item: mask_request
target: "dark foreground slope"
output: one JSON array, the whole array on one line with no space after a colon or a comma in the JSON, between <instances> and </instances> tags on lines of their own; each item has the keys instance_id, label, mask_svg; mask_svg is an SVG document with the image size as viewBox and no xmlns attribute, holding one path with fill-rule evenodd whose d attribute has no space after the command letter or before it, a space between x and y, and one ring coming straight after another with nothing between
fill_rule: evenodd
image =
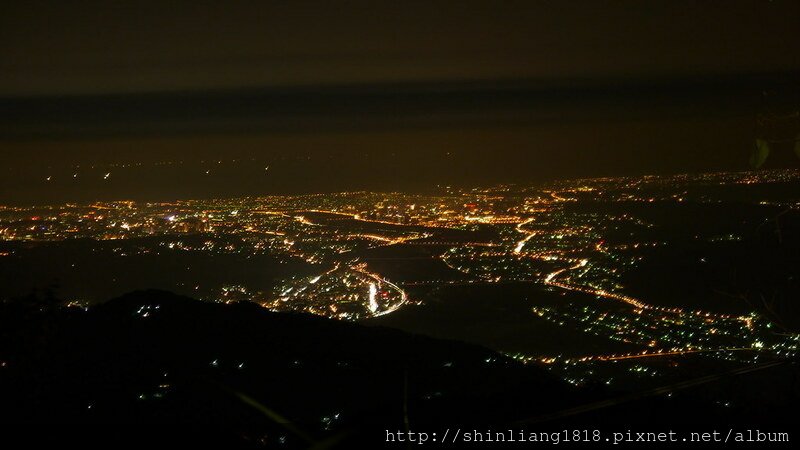
<instances>
[{"instance_id":1,"label":"dark foreground slope","mask_svg":"<svg viewBox=\"0 0 800 450\"><path fill-rule=\"evenodd\" d=\"M634 385L627 393L573 388L535 366L526 366L481 347L420 336L385 328L367 327L310 316L270 312L249 302L227 305L200 302L160 291L133 293L88 310L49 308L43 304L0 304L0 431L4 440L19 436L29 443L44 440L59 447L66 443L163 445L271 448L405 448L406 444L386 444L386 431L416 430L442 434L446 430L524 430L528 432L555 432L569 430L601 430L605 433L678 430L703 432L743 427L774 431L793 431L798 394L797 371L793 361L748 374L720 374L643 393ZM741 393L733 404L716 400L732 393ZM495 443L488 448L507 448Z\"/></svg>"},{"instance_id":2,"label":"dark foreground slope","mask_svg":"<svg viewBox=\"0 0 800 450\"><path fill-rule=\"evenodd\" d=\"M6 306L3 315L2 368L2 423L24 423L24 427L80 430L88 434L120 429L137 437L173 431L188 439L222 438L241 443L304 444L304 439L318 440L345 431L351 440L386 429L403 429L406 418L417 427L448 424L502 424L579 401L575 391L536 368L523 366L491 351L474 346L413 335L389 329L371 328L304 315L272 313L250 303L226 305L200 302L159 291L136 292L86 311L72 309L42 314L23 308Z\"/></svg>"}]
</instances>

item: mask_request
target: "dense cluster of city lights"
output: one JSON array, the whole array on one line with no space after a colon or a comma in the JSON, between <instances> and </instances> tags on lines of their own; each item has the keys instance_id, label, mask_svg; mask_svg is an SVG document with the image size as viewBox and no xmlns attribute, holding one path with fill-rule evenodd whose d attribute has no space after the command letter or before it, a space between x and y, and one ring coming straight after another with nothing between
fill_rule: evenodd
<instances>
[{"instance_id":1,"label":"dense cluster of city lights","mask_svg":"<svg viewBox=\"0 0 800 450\"><path fill-rule=\"evenodd\" d=\"M531 283L541 289L570 293L561 304L550 306L531 305L531 318L573 328L585 334L631 346L630 352L576 356L548 355L515 355L522 360L551 366L585 364L691 355L755 360L765 354L783 358L796 354L799 336L775 334L769 322L756 314L736 315L678 307L659 306L627 293L623 276L640 263L642 250L671 246L670 240L649 238L647 232L658 224L623 208L606 214L575 208L585 203L600 202L636 206L715 203L719 200L694 187L800 181L799 171L779 171L570 180L534 187L504 185L465 189L449 187L435 195L363 192L142 203L127 201L24 207L0 207L0 240L8 242L44 243L74 239L109 241L161 237L156 246L120 250L119 256L160 252L201 252L213 254L274 255L311 265L314 275L300 274L282 279L274 291L264 292L233 282L220 287L216 301L251 300L275 311L300 311L346 320L358 320L389 314L423 298L411 299L406 289L412 286L442 286L460 284ZM377 249L403 249L429 247L430 258L442 266L442 271L424 273L416 278L392 278L375 269L366 254ZM743 239L735 231L695 237L714 245ZM798 209L798 202L766 199L755 204ZM0 257L14 257L14 249L5 248Z\"/></svg>"}]
</instances>

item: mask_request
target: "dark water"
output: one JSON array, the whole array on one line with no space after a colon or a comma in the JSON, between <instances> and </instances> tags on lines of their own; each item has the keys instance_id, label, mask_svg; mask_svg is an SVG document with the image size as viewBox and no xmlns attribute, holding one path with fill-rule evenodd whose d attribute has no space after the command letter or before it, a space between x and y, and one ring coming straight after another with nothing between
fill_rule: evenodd
<instances>
[{"instance_id":1,"label":"dark water","mask_svg":"<svg viewBox=\"0 0 800 450\"><path fill-rule=\"evenodd\" d=\"M513 283L509 284L454 286L410 292L413 298L421 298L425 303L421 306L411 306L390 315L367 320L367 324L399 328L407 331L436 337L463 341L485 346L498 351L536 355L583 355L637 350L639 347L588 334L569 326L560 326L541 319L531 311L533 306L548 306L570 301L583 302L594 301L590 296L575 294L563 295L539 285L528 283Z\"/></svg>"}]
</instances>

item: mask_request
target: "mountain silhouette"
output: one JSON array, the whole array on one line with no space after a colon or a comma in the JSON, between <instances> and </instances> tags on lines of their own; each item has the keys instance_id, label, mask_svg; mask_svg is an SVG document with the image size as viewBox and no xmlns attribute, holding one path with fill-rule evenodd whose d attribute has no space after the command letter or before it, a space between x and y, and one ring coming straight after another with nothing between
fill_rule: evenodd
<instances>
[{"instance_id":1,"label":"mountain silhouette","mask_svg":"<svg viewBox=\"0 0 800 450\"><path fill-rule=\"evenodd\" d=\"M49 422L71 430L85 426L99 431L135 429L136 437L148 432L165 434L186 428L193 439L221 438L230 442L299 445L340 432L355 437L391 429L402 430L407 420L416 427L453 425L504 423L578 401L578 392L539 368L527 366L485 348L452 341L439 340L385 328L369 327L302 314L271 312L253 303L224 304L203 302L161 291L138 291L91 308L47 310L38 304L27 308L4 304L1 354L3 399L0 409L3 421L38 426Z\"/></svg>"}]
</instances>

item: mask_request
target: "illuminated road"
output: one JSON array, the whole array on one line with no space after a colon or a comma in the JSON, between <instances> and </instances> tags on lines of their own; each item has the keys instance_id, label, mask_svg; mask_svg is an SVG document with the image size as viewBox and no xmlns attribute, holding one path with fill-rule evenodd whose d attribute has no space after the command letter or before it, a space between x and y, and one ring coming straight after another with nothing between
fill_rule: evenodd
<instances>
[{"instance_id":1,"label":"illuminated road","mask_svg":"<svg viewBox=\"0 0 800 450\"><path fill-rule=\"evenodd\" d=\"M633 297L606 291L608 290L596 289L580 285L573 285L555 280L562 275L576 269L586 267L589 261L584 259L577 264L568 268L555 271L547 275L543 280L545 284L567 290L589 294L604 298L611 299L623 302L641 310L648 310L676 314L687 314L706 317L716 319L736 319L746 322L750 320L748 317L704 312L705 311L686 311L681 308L670 308L651 305Z\"/></svg>"},{"instance_id":2,"label":"illuminated road","mask_svg":"<svg viewBox=\"0 0 800 450\"><path fill-rule=\"evenodd\" d=\"M383 278L379 275L366 270L365 265L359 266L352 266L351 269L371 278L380 284L386 284L400 294L401 300L383 311L378 312L379 305L375 304L375 311L372 311L374 317L378 317L390 314L398 310L402 307L409 303L409 298L407 292L397 285ZM370 309L372 309L372 303L374 299L372 296L373 292L372 290L375 285L371 283L370 288ZM375 292L377 295L377 290Z\"/></svg>"},{"instance_id":3,"label":"illuminated road","mask_svg":"<svg viewBox=\"0 0 800 450\"><path fill-rule=\"evenodd\" d=\"M526 235L522 240L518 242L514 250L514 254L520 255L528 241L537 234L534 232L524 230L524 226L534 221L534 218L530 218L525 221L517 225L516 229L517 231Z\"/></svg>"},{"instance_id":4,"label":"illuminated road","mask_svg":"<svg viewBox=\"0 0 800 450\"><path fill-rule=\"evenodd\" d=\"M693 349L673 350L665 351L661 350L657 351L647 351L640 353L620 355L612 355L592 356L582 357L575 360L580 362L597 361L616 361L636 359L651 358L674 356L680 356L694 354L727 352L758 351L756 348L740 348L735 348L700 349Z\"/></svg>"},{"instance_id":5,"label":"illuminated road","mask_svg":"<svg viewBox=\"0 0 800 450\"><path fill-rule=\"evenodd\" d=\"M379 308L379 305L377 301L377 285L374 283L369 283L369 309L372 314L376 314Z\"/></svg>"}]
</instances>

